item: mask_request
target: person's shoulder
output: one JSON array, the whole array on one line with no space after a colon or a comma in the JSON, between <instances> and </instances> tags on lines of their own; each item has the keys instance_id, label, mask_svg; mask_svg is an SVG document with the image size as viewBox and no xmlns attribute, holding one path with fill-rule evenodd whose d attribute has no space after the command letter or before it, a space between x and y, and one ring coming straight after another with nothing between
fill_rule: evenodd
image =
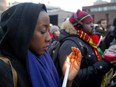
<instances>
[{"instance_id":1,"label":"person's shoulder","mask_svg":"<svg viewBox=\"0 0 116 87\"><path fill-rule=\"evenodd\" d=\"M77 44L72 40L68 39L66 40L63 42L62 42L61 46L69 47Z\"/></svg>"},{"instance_id":2,"label":"person's shoulder","mask_svg":"<svg viewBox=\"0 0 116 87\"><path fill-rule=\"evenodd\" d=\"M4 62L0 59L0 73L3 72L9 71L7 70L10 68L9 65Z\"/></svg>"},{"instance_id":3,"label":"person's shoulder","mask_svg":"<svg viewBox=\"0 0 116 87\"><path fill-rule=\"evenodd\" d=\"M0 87L10 87L8 86L12 84L7 82L12 81L12 74L10 66L1 60L0 61Z\"/></svg>"},{"instance_id":4,"label":"person's shoulder","mask_svg":"<svg viewBox=\"0 0 116 87\"><path fill-rule=\"evenodd\" d=\"M10 66L1 60L0 61L0 81L4 81L3 80L5 81L6 78L6 81L8 77L9 79L11 75L12 77L11 72Z\"/></svg>"},{"instance_id":5,"label":"person's shoulder","mask_svg":"<svg viewBox=\"0 0 116 87\"><path fill-rule=\"evenodd\" d=\"M77 46L80 46L80 39L78 37L72 36L70 37L65 38L61 45L60 49L65 49L69 50L71 47L75 47L80 48Z\"/></svg>"}]
</instances>

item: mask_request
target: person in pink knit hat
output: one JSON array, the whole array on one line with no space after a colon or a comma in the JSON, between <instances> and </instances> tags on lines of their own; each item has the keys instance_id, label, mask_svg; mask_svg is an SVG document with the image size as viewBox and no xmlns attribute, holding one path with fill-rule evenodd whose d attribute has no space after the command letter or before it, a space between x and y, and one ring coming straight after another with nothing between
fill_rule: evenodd
<instances>
[{"instance_id":1,"label":"person in pink knit hat","mask_svg":"<svg viewBox=\"0 0 116 87\"><path fill-rule=\"evenodd\" d=\"M62 23L61 31L60 32L59 41L64 41L60 47L58 53L57 52L58 56L57 56L59 63L58 61L57 69L59 73L59 75L62 79L62 72L59 72L63 69L64 65L64 61L65 61L67 56L71 51L71 47L75 47L79 49L81 51L82 55L82 59L80 69L78 74L74 80L73 83L72 87L101 87L101 83L103 79L103 77L112 67L112 63L116 58L115 59L111 61L110 58L103 58L100 54L97 48L98 48L97 45L99 41L99 36L93 33L93 17L85 11L77 10L77 12L73 13L72 14L70 18ZM63 40L67 38L69 39L67 40Z\"/></svg>"}]
</instances>

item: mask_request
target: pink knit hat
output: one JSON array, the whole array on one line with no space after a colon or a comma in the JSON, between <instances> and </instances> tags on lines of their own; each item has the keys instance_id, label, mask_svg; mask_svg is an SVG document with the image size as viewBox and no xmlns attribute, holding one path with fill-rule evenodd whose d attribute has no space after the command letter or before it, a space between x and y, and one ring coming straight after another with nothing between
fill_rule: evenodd
<instances>
[{"instance_id":1,"label":"pink knit hat","mask_svg":"<svg viewBox=\"0 0 116 87\"><path fill-rule=\"evenodd\" d=\"M70 22L74 25L79 24L83 24L93 20L92 16L86 12L85 11L77 10L77 12L72 14L72 15L69 19Z\"/></svg>"}]
</instances>

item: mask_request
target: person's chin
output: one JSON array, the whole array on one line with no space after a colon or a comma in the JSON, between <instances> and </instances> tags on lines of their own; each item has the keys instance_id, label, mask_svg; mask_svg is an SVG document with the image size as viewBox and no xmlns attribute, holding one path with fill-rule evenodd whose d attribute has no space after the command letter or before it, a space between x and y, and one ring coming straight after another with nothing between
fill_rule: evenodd
<instances>
[{"instance_id":1,"label":"person's chin","mask_svg":"<svg viewBox=\"0 0 116 87\"><path fill-rule=\"evenodd\" d=\"M41 55L42 55L46 52L44 51L42 51L38 54Z\"/></svg>"}]
</instances>

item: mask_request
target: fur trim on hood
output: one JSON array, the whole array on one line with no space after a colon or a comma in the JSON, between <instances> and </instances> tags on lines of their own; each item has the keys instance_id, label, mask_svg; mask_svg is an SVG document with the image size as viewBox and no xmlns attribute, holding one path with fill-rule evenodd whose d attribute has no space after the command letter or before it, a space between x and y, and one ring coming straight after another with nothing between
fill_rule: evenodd
<instances>
[{"instance_id":1,"label":"fur trim on hood","mask_svg":"<svg viewBox=\"0 0 116 87\"><path fill-rule=\"evenodd\" d=\"M69 20L67 20L64 22L63 23L61 27L61 29L64 29L67 33L72 34L77 34L76 30L75 29L72 24L71 24Z\"/></svg>"}]
</instances>

